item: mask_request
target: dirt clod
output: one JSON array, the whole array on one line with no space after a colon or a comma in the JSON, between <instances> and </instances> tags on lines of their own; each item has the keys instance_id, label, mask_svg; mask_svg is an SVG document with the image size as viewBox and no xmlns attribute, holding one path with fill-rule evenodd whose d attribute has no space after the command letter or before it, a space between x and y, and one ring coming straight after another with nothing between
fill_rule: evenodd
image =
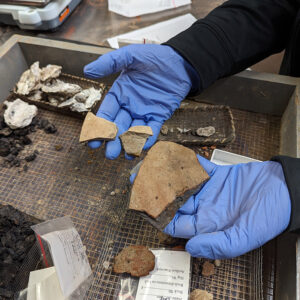
<instances>
[{"instance_id":1,"label":"dirt clod","mask_svg":"<svg viewBox=\"0 0 300 300\"><path fill-rule=\"evenodd\" d=\"M190 295L189 300L213 300L213 295L209 293L206 291L198 289L194 290L193 291Z\"/></svg>"},{"instance_id":2,"label":"dirt clod","mask_svg":"<svg viewBox=\"0 0 300 300\"><path fill-rule=\"evenodd\" d=\"M57 130L54 124L49 123L44 129L45 133L49 134L53 134L53 133L57 132Z\"/></svg>"},{"instance_id":3,"label":"dirt clod","mask_svg":"<svg viewBox=\"0 0 300 300\"><path fill-rule=\"evenodd\" d=\"M153 253L146 247L141 245L134 245L123 249L115 258L113 270L116 273L128 273L134 276L139 277L148 275L150 271L154 270L155 264L155 257Z\"/></svg>"},{"instance_id":4,"label":"dirt clod","mask_svg":"<svg viewBox=\"0 0 300 300\"><path fill-rule=\"evenodd\" d=\"M63 148L64 147L60 144L58 144L54 146L55 150L57 151L61 151Z\"/></svg>"},{"instance_id":5,"label":"dirt clod","mask_svg":"<svg viewBox=\"0 0 300 300\"><path fill-rule=\"evenodd\" d=\"M25 157L25 160L28 162L35 160L37 156L35 153L33 153Z\"/></svg>"},{"instance_id":6,"label":"dirt clod","mask_svg":"<svg viewBox=\"0 0 300 300\"><path fill-rule=\"evenodd\" d=\"M202 268L202 275L205 276L211 276L215 274L215 268L214 264L211 263L207 261L205 261Z\"/></svg>"}]
</instances>

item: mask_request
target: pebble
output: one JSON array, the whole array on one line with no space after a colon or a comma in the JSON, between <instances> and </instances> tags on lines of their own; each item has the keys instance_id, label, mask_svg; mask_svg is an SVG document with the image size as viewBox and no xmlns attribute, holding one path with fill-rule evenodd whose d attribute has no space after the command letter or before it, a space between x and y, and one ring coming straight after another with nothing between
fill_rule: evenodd
<instances>
[{"instance_id":1,"label":"pebble","mask_svg":"<svg viewBox=\"0 0 300 300\"><path fill-rule=\"evenodd\" d=\"M216 267L220 267L221 265L221 260L217 259L214 261L214 264Z\"/></svg>"},{"instance_id":2,"label":"pebble","mask_svg":"<svg viewBox=\"0 0 300 300\"><path fill-rule=\"evenodd\" d=\"M168 127L169 126L164 125L162 126L160 131L162 135L167 135L169 130Z\"/></svg>"},{"instance_id":3,"label":"pebble","mask_svg":"<svg viewBox=\"0 0 300 300\"><path fill-rule=\"evenodd\" d=\"M107 261L106 260L103 264L104 269L107 269L105 270L109 269L110 265L111 264Z\"/></svg>"},{"instance_id":4,"label":"pebble","mask_svg":"<svg viewBox=\"0 0 300 300\"><path fill-rule=\"evenodd\" d=\"M109 194L112 196L115 196L116 195L115 191L113 191Z\"/></svg>"}]
</instances>

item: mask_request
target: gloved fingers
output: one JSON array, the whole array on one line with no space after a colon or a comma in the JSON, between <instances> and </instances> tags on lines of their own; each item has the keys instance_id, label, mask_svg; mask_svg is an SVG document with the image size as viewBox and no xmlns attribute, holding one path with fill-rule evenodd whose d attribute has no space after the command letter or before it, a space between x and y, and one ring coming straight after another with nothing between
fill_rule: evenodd
<instances>
[{"instance_id":1,"label":"gloved fingers","mask_svg":"<svg viewBox=\"0 0 300 300\"><path fill-rule=\"evenodd\" d=\"M103 118L109 121L114 121L115 118L120 109L120 106L114 94L109 92L105 97L99 108L97 113L96 116ZM99 148L102 144L104 142L96 140L98 141L92 141L88 142L88 146L93 149Z\"/></svg>"},{"instance_id":2,"label":"gloved fingers","mask_svg":"<svg viewBox=\"0 0 300 300\"><path fill-rule=\"evenodd\" d=\"M118 100L116 96L113 92L109 91L102 102L100 106L96 115L97 116L105 119L112 122L114 121L120 109L120 106Z\"/></svg>"},{"instance_id":3,"label":"gloved fingers","mask_svg":"<svg viewBox=\"0 0 300 300\"><path fill-rule=\"evenodd\" d=\"M211 175L217 166L217 165L211 162L203 157L199 155L197 155L198 160L200 164L208 174L209 175Z\"/></svg>"},{"instance_id":4,"label":"gloved fingers","mask_svg":"<svg viewBox=\"0 0 300 300\"><path fill-rule=\"evenodd\" d=\"M230 225L227 223L229 222L228 218L224 220L219 218L218 214L215 213L212 208L208 208L206 211L202 211L195 213L187 214L181 212L181 209L177 211L175 216L170 223L166 226L165 231L170 235L175 237L186 238L190 238L198 234L203 233L207 233L220 230L226 226ZM192 207L183 207L187 213L187 209L188 210L192 211ZM190 197L190 203L192 202Z\"/></svg>"},{"instance_id":5,"label":"gloved fingers","mask_svg":"<svg viewBox=\"0 0 300 300\"><path fill-rule=\"evenodd\" d=\"M84 67L84 75L89 78L99 78L115 73L119 72L127 67L130 63L131 57L130 53L126 50L126 46L122 48L117 50L112 51L101 56L96 60L90 63Z\"/></svg>"},{"instance_id":6,"label":"gloved fingers","mask_svg":"<svg viewBox=\"0 0 300 300\"><path fill-rule=\"evenodd\" d=\"M177 212L175 216L172 221L168 224L164 230L164 232L174 237L186 238L190 238L194 236L196 233L196 224L195 215L183 215Z\"/></svg>"},{"instance_id":7,"label":"gloved fingers","mask_svg":"<svg viewBox=\"0 0 300 300\"><path fill-rule=\"evenodd\" d=\"M161 126L162 128L162 123L155 121L149 121L147 124L148 127L149 125L152 129L153 133L153 135L148 138L144 146L144 150L146 150L148 149L155 143L160 132Z\"/></svg>"},{"instance_id":8,"label":"gloved fingers","mask_svg":"<svg viewBox=\"0 0 300 300\"><path fill-rule=\"evenodd\" d=\"M118 129L117 137L112 141L107 142L106 145L106 157L109 159L113 159L117 158L120 154L122 149L121 142L119 138L119 137L123 132L127 131L132 121L132 119L130 115L126 110L120 109L114 121L117 125Z\"/></svg>"},{"instance_id":9,"label":"gloved fingers","mask_svg":"<svg viewBox=\"0 0 300 300\"><path fill-rule=\"evenodd\" d=\"M205 233L199 234L190 239L186 245L186 250L194 257L202 257L212 259L221 259L232 258L243 254L260 246L259 239L258 237L257 239L248 232L248 228L245 226L247 222L247 217L241 216L239 220L231 227L223 231L218 231L209 233ZM254 224L247 224L250 226L254 226ZM256 234L259 235L259 232Z\"/></svg>"},{"instance_id":10,"label":"gloved fingers","mask_svg":"<svg viewBox=\"0 0 300 300\"><path fill-rule=\"evenodd\" d=\"M144 120L140 119L134 119L131 124L130 127L137 126L145 126L146 124ZM129 155L125 152L125 158L129 160L132 160L136 157Z\"/></svg>"},{"instance_id":11,"label":"gloved fingers","mask_svg":"<svg viewBox=\"0 0 300 300\"><path fill-rule=\"evenodd\" d=\"M92 141L88 142L88 145L91 149L95 149L100 147L101 146L103 142L102 141L94 140L96 141Z\"/></svg>"}]
</instances>

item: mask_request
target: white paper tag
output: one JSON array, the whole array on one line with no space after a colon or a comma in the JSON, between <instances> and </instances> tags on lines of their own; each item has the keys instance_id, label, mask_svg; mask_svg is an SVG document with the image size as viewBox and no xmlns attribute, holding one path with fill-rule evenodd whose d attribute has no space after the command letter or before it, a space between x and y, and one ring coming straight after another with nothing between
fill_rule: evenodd
<instances>
[{"instance_id":1,"label":"white paper tag","mask_svg":"<svg viewBox=\"0 0 300 300\"><path fill-rule=\"evenodd\" d=\"M70 229L58 231L51 232L42 236L49 244L51 254L56 270L60 284L64 297L70 296L80 284L84 281L90 276L92 272L86 256L85 249L83 245L79 235L75 228L70 228Z\"/></svg>"},{"instance_id":2,"label":"white paper tag","mask_svg":"<svg viewBox=\"0 0 300 300\"><path fill-rule=\"evenodd\" d=\"M140 278L135 300L188 300L190 273L190 269L191 257L187 252L183 251L159 250L152 250L152 251L156 258L155 269L147 276Z\"/></svg>"}]
</instances>

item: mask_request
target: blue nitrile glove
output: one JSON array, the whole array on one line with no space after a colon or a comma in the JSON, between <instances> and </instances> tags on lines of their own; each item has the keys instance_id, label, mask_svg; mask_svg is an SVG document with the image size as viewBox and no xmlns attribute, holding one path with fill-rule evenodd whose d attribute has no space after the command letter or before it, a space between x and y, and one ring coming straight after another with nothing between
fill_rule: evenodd
<instances>
[{"instance_id":1,"label":"blue nitrile glove","mask_svg":"<svg viewBox=\"0 0 300 300\"><path fill-rule=\"evenodd\" d=\"M192 196L178 211L174 218L165 229L166 233L173 236L190 239L186 245L186 249L193 257L203 257L213 259L219 259L236 257L261 246L284 231L289 224L291 212L291 202L283 171L280 163L271 161L225 166L218 166L202 157L198 156L199 161L211 178L196 195Z\"/></svg>"},{"instance_id":2,"label":"blue nitrile glove","mask_svg":"<svg viewBox=\"0 0 300 300\"><path fill-rule=\"evenodd\" d=\"M166 120L170 118L174 111L179 107L181 102L191 90L192 86L199 88L199 78L196 72L188 62L169 46L161 45L131 45L103 55L93 62L85 66L84 71L85 76L91 78L100 78L121 71L121 73L107 94L96 115L118 124L118 136L129 129L129 127L137 125L147 125L151 127L153 132L153 136L149 137L145 145L144 149L150 148L156 140L162 125ZM113 141L107 142L106 149L106 157L110 159L114 159L118 157L121 151L121 143L119 137ZM88 144L92 148L97 148L101 145L101 141L93 141Z\"/></svg>"},{"instance_id":3,"label":"blue nitrile glove","mask_svg":"<svg viewBox=\"0 0 300 300\"><path fill-rule=\"evenodd\" d=\"M280 163L271 161L225 166L218 166L198 155L199 162L211 177L198 193L191 197L187 201L178 211L173 219L163 231L172 236L190 239L186 245L186 249L193 257L203 257L213 259L219 259L236 257L261 246L284 231L289 223L291 211L291 202L288 190ZM130 179L132 183L136 174L132 174Z\"/></svg>"}]
</instances>

